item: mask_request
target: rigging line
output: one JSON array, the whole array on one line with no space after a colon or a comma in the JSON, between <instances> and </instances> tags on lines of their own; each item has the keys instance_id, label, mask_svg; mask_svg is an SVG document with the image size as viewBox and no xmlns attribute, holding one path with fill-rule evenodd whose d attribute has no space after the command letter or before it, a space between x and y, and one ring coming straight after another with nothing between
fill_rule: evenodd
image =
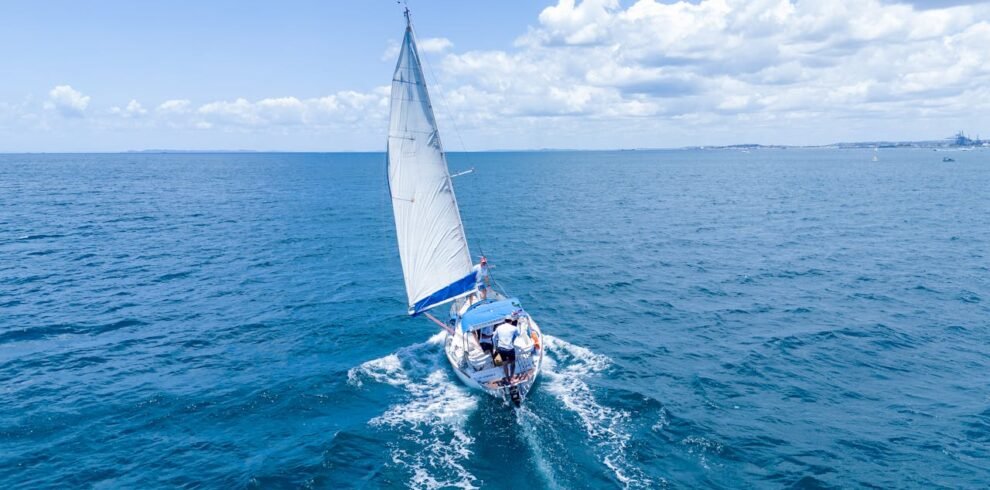
<instances>
[{"instance_id":1,"label":"rigging line","mask_svg":"<svg viewBox=\"0 0 990 490\"><path fill-rule=\"evenodd\" d=\"M497 289L497 291L501 293L507 297L509 296L505 289L498 283L494 276L492 272L494 268L489 264L488 269L488 276L491 280L492 285L492 289ZM479 246L479 250L482 256L488 258L480 244Z\"/></svg>"},{"instance_id":2,"label":"rigging line","mask_svg":"<svg viewBox=\"0 0 990 490\"><path fill-rule=\"evenodd\" d=\"M453 112L450 110L443 92L440 88L440 82L434 71L427 57L420 55L420 60L425 63L427 69L434 82L435 93L439 95L439 99L445 113L449 115L451 126L460 146L461 152L467 152L466 146L463 141ZM397 0L396 3L404 6L404 14L415 37L419 39L414 23L411 18L410 12L408 8L408 0ZM503 295L506 294L505 290L495 281L494 276L490 275L492 282L493 289L497 287ZM463 233L463 222L461 226ZM488 273L491 274L491 268Z\"/></svg>"},{"instance_id":3,"label":"rigging line","mask_svg":"<svg viewBox=\"0 0 990 490\"><path fill-rule=\"evenodd\" d=\"M418 53L416 58L420 60L420 68L424 61L427 69L434 80L435 89L435 93L439 95L441 104L444 110L449 116L450 123L458 140L462 153L467 151L462 138L453 113L449 108L445 98L444 93L440 88L440 82L427 58ZM411 18L407 0L401 0L405 5L404 14L407 20L408 25L415 38L419 39L414 23ZM466 232L464 228L463 221L459 220L461 232L466 238ZM443 153L445 162L447 152L441 146L441 152ZM452 185L452 179L448 174L448 185Z\"/></svg>"},{"instance_id":4,"label":"rigging line","mask_svg":"<svg viewBox=\"0 0 990 490\"><path fill-rule=\"evenodd\" d=\"M426 67L434 81L435 91L439 96L442 106L450 121L452 127L460 145L460 149L463 153L467 151L456 122L454 113L450 111L444 95L443 90L440 89L441 85L440 81L433 70L432 66L426 56L419 56L425 63ZM410 17L409 25L417 39L420 39L414 25Z\"/></svg>"}]
</instances>

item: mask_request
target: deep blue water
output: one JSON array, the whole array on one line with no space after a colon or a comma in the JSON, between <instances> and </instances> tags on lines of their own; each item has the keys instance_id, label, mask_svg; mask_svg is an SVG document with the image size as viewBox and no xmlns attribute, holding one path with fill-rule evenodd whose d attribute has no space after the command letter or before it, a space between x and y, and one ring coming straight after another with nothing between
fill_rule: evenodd
<instances>
[{"instance_id":1,"label":"deep blue water","mask_svg":"<svg viewBox=\"0 0 990 490\"><path fill-rule=\"evenodd\" d=\"M988 487L990 472L990 151L954 152L955 163L942 163L942 153L917 150L882 150L880 163L863 150L782 150L774 151L552 152L453 154L451 168L478 170L454 181L473 252L490 256L497 281L518 297L551 335L548 366L521 412L459 386L443 360L434 326L421 318L407 318L381 154L0 155L0 482L4 488L85 487L481 487L636 488L749 487Z\"/></svg>"}]
</instances>

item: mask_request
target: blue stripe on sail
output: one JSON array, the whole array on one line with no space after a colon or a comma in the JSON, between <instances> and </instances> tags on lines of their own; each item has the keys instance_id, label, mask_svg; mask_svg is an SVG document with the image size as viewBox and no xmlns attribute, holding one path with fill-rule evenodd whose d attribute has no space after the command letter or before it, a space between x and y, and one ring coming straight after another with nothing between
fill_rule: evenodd
<instances>
[{"instance_id":1,"label":"blue stripe on sail","mask_svg":"<svg viewBox=\"0 0 990 490\"><path fill-rule=\"evenodd\" d=\"M410 314L415 316L432 307L437 304L458 296L475 288L476 284L476 273L473 271L467 275L414 304L410 309Z\"/></svg>"}]
</instances>

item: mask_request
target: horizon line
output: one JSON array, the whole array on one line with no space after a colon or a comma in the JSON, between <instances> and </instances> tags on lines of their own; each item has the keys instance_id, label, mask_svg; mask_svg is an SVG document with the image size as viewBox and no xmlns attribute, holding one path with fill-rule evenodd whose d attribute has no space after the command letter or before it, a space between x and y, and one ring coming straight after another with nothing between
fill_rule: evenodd
<instances>
[{"instance_id":1,"label":"horizon line","mask_svg":"<svg viewBox=\"0 0 990 490\"><path fill-rule=\"evenodd\" d=\"M445 154L460 153L534 152L605 152L628 151L665 151L717 149L855 149L873 146L883 148L925 148L954 147L987 148L990 142L977 140L975 145L954 145L951 138L936 140L884 141L841 142L825 144L811 145L745 143L723 145L696 145L676 147L631 147L583 149L579 148L522 148L467 150L447 150ZM0 155L65 154L198 154L273 153L296 154L363 153L376 154L385 153L385 150L290 150L268 149L261 150L243 149L162 149L152 148L137 150L54 151L0 151Z\"/></svg>"}]
</instances>

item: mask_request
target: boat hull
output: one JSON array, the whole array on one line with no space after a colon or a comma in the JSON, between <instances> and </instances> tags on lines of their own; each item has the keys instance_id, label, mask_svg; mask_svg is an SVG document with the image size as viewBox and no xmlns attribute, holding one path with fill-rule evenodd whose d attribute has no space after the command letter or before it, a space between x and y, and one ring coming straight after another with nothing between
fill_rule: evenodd
<instances>
[{"instance_id":1,"label":"boat hull","mask_svg":"<svg viewBox=\"0 0 990 490\"><path fill-rule=\"evenodd\" d=\"M481 391L500 399L513 402L518 407L531 390L539 376L544 356L544 345L542 333L536 323L530 319L530 330L537 334L539 348L534 348L527 358L522 357L527 368L531 364L532 368L525 372L517 374L518 379L511 383L505 383L500 379L493 379L486 382L479 382L472 374L477 375L482 372L489 372L503 368L490 366L485 369L479 370L473 369L465 359L465 351L461 346L466 344L459 329L446 335L444 343L444 349L447 359L458 378L462 383L470 388ZM517 355L517 366L521 356Z\"/></svg>"}]
</instances>

